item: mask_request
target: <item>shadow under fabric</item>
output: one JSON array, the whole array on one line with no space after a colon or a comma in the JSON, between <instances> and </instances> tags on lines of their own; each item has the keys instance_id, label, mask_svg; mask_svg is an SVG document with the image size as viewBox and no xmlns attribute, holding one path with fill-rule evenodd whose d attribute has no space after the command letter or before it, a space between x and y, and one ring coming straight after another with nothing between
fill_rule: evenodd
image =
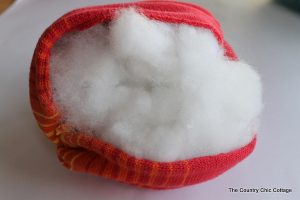
<instances>
[{"instance_id":1,"label":"shadow under fabric","mask_svg":"<svg viewBox=\"0 0 300 200\"><path fill-rule=\"evenodd\" d=\"M220 44L225 50L225 55L232 60L237 60L237 57L228 43L224 40L222 31L219 24L216 20L209 12L202 8L193 4L167 1L146 1L133 3L116 4L83 8L72 11L66 14L54 22L42 35L36 47L31 64L30 75L30 97L32 109L35 117L40 127L45 134L53 143L57 145L57 156L64 166L75 171L87 173L130 184L148 188L159 189L166 189L177 188L206 181L215 177L221 174L235 165L246 157L253 151L256 141L255 136L250 143L239 149L234 150L230 152L209 156L204 156L186 160L182 160L171 162L158 162L134 157L94 136L79 132L64 122L60 113L53 99L49 65L51 50L57 41L65 34L73 31L84 30L100 23L108 23L113 20L116 12L123 8L133 7L138 11L150 19L167 23L184 24L197 27L206 28L212 32Z\"/></svg>"}]
</instances>

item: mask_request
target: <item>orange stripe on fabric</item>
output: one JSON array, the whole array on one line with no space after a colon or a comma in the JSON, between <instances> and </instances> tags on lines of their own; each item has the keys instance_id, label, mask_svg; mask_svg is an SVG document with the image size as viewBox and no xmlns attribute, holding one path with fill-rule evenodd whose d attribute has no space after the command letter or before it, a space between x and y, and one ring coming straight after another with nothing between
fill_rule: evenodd
<instances>
[{"instance_id":1,"label":"orange stripe on fabric","mask_svg":"<svg viewBox=\"0 0 300 200\"><path fill-rule=\"evenodd\" d=\"M50 48L51 48L53 44L52 41L49 40L45 37L42 41L42 43L45 47Z\"/></svg>"},{"instance_id":2,"label":"orange stripe on fabric","mask_svg":"<svg viewBox=\"0 0 300 200\"><path fill-rule=\"evenodd\" d=\"M118 170L120 170L118 176L116 178L117 181L121 182L125 182L128 172L128 170L124 168L119 167L121 168Z\"/></svg>"},{"instance_id":3,"label":"orange stripe on fabric","mask_svg":"<svg viewBox=\"0 0 300 200\"><path fill-rule=\"evenodd\" d=\"M78 155L79 151L78 153L78 150L73 150L71 149L63 155L62 159L61 159L66 167L70 169L71 168L70 163L70 162L74 157L74 156Z\"/></svg>"},{"instance_id":4,"label":"orange stripe on fabric","mask_svg":"<svg viewBox=\"0 0 300 200\"><path fill-rule=\"evenodd\" d=\"M109 162L107 162L104 169L103 168L102 175L107 178L111 178L111 176L113 169L113 163Z\"/></svg>"},{"instance_id":5,"label":"orange stripe on fabric","mask_svg":"<svg viewBox=\"0 0 300 200\"><path fill-rule=\"evenodd\" d=\"M60 123L58 122L53 122L55 123L47 124L38 123L39 125L40 126L44 128L45 128L57 125Z\"/></svg>"},{"instance_id":6,"label":"orange stripe on fabric","mask_svg":"<svg viewBox=\"0 0 300 200\"><path fill-rule=\"evenodd\" d=\"M128 183L132 183L134 179L135 173L135 159L132 157L128 157L127 166L126 164L125 169L127 169L128 170L127 175L125 181Z\"/></svg>"},{"instance_id":7,"label":"orange stripe on fabric","mask_svg":"<svg viewBox=\"0 0 300 200\"><path fill-rule=\"evenodd\" d=\"M98 155L97 154L93 154L91 157L91 159L86 163L85 168L85 172L89 172L90 168L90 167L95 160L97 159Z\"/></svg>"},{"instance_id":8,"label":"orange stripe on fabric","mask_svg":"<svg viewBox=\"0 0 300 200\"><path fill-rule=\"evenodd\" d=\"M67 143L65 139L64 135L60 135L60 137L59 137L62 142L62 143L67 144Z\"/></svg>"},{"instance_id":9,"label":"orange stripe on fabric","mask_svg":"<svg viewBox=\"0 0 300 200\"><path fill-rule=\"evenodd\" d=\"M71 160L70 165L71 169L75 171L84 172L88 172L90 166L97 156L98 155L92 152L86 151L82 150L84 151L78 152L78 155Z\"/></svg>"},{"instance_id":10,"label":"orange stripe on fabric","mask_svg":"<svg viewBox=\"0 0 300 200\"><path fill-rule=\"evenodd\" d=\"M75 138L76 136L72 133L68 134L68 133L66 134L61 134L60 137L61 141L68 146L71 147L75 148L78 147L77 145L73 143L74 136Z\"/></svg>"},{"instance_id":11,"label":"orange stripe on fabric","mask_svg":"<svg viewBox=\"0 0 300 200\"><path fill-rule=\"evenodd\" d=\"M75 144L72 142L72 140L73 138L77 136L73 134L61 134L59 137L61 142L64 144L69 145L67 146L75 148L79 146Z\"/></svg>"},{"instance_id":12,"label":"orange stripe on fabric","mask_svg":"<svg viewBox=\"0 0 300 200\"><path fill-rule=\"evenodd\" d=\"M76 145L80 146L80 141L82 137L82 135L78 135L76 139L76 143L75 141Z\"/></svg>"},{"instance_id":13,"label":"orange stripe on fabric","mask_svg":"<svg viewBox=\"0 0 300 200\"><path fill-rule=\"evenodd\" d=\"M121 182L125 182L126 178L127 178L128 170L128 169L121 167L120 168L120 172L117 177L116 179Z\"/></svg>"},{"instance_id":14,"label":"orange stripe on fabric","mask_svg":"<svg viewBox=\"0 0 300 200\"><path fill-rule=\"evenodd\" d=\"M57 136L63 134L63 133L67 133L72 131L72 127L70 125L66 124L62 124L58 126L57 127L55 131Z\"/></svg>"},{"instance_id":15,"label":"orange stripe on fabric","mask_svg":"<svg viewBox=\"0 0 300 200\"><path fill-rule=\"evenodd\" d=\"M43 127L39 126L43 132L44 133L48 133L55 130L56 126L55 124L54 126L48 127ZM38 125L39 125L39 124L38 123Z\"/></svg>"},{"instance_id":16,"label":"orange stripe on fabric","mask_svg":"<svg viewBox=\"0 0 300 200\"><path fill-rule=\"evenodd\" d=\"M62 157L63 160L66 161L66 157L70 155L70 154L76 152L72 150L69 150L66 152L65 153Z\"/></svg>"},{"instance_id":17,"label":"orange stripe on fabric","mask_svg":"<svg viewBox=\"0 0 300 200\"><path fill-rule=\"evenodd\" d=\"M58 144L60 142L59 138L54 138L56 139L52 140L53 143Z\"/></svg>"},{"instance_id":18,"label":"orange stripe on fabric","mask_svg":"<svg viewBox=\"0 0 300 200\"><path fill-rule=\"evenodd\" d=\"M140 177L141 165L140 161L136 159L135 161L134 168L134 177L132 181L132 183L137 184Z\"/></svg>"},{"instance_id":19,"label":"orange stripe on fabric","mask_svg":"<svg viewBox=\"0 0 300 200\"><path fill-rule=\"evenodd\" d=\"M45 119L52 119L58 116L60 114L58 112L53 115L49 116L47 116L41 113L34 110L33 109L33 113L39 116L40 117L44 118Z\"/></svg>"},{"instance_id":20,"label":"orange stripe on fabric","mask_svg":"<svg viewBox=\"0 0 300 200\"><path fill-rule=\"evenodd\" d=\"M154 182L157 175L158 175L159 165L156 163L151 163L152 167L151 166L151 170L149 174L150 174L149 177L150 177L148 181L145 185L149 185L149 186L153 185Z\"/></svg>"},{"instance_id":21,"label":"orange stripe on fabric","mask_svg":"<svg viewBox=\"0 0 300 200\"><path fill-rule=\"evenodd\" d=\"M64 17L63 20L64 23L68 30L70 27L71 27L69 21L67 19L69 18Z\"/></svg>"},{"instance_id":22,"label":"orange stripe on fabric","mask_svg":"<svg viewBox=\"0 0 300 200\"><path fill-rule=\"evenodd\" d=\"M139 182L143 185L144 185L149 182L150 176L152 172L153 168L153 162L151 162L143 160L142 167L142 171Z\"/></svg>"},{"instance_id":23,"label":"orange stripe on fabric","mask_svg":"<svg viewBox=\"0 0 300 200\"><path fill-rule=\"evenodd\" d=\"M122 181L120 182L125 182L126 178L127 178L128 170L127 168L128 158L127 154L123 153L125 152L120 152L118 162L117 164L120 166L120 173L118 175L117 180Z\"/></svg>"},{"instance_id":24,"label":"orange stripe on fabric","mask_svg":"<svg viewBox=\"0 0 300 200\"><path fill-rule=\"evenodd\" d=\"M89 162L89 165L87 169L87 172L94 175L99 175L97 176L101 175L100 172L100 168L102 167L103 163L102 159L98 156L100 155L95 154L95 158L93 160L92 159L90 164Z\"/></svg>"},{"instance_id":25,"label":"orange stripe on fabric","mask_svg":"<svg viewBox=\"0 0 300 200\"><path fill-rule=\"evenodd\" d=\"M112 167L110 175L110 178L115 179L117 179L118 175L119 177L120 171L120 166L118 165L118 161L120 153L120 151L118 149L114 148L113 147L113 152L111 152L111 160L109 160L111 164L112 162Z\"/></svg>"},{"instance_id":26,"label":"orange stripe on fabric","mask_svg":"<svg viewBox=\"0 0 300 200\"><path fill-rule=\"evenodd\" d=\"M161 186L163 187L167 187L168 185L169 180L170 178L173 174L172 175L173 169L173 165L170 163L168 163L167 167L168 165L168 172L166 176L165 175L165 179L164 184L163 182Z\"/></svg>"},{"instance_id":27,"label":"orange stripe on fabric","mask_svg":"<svg viewBox=\"0 0 300 200\"><path fill-rule=\"evenodd\" d=\"M54 141L59 138L56 137L56 135L51 135L53 136L46 136L47 138L53 142Z\"/></svg>"},{"instance_id":28,"label":"orange stripe on fabric","mask_svg":"<svg viewBox=\"0 0 300 200\"><path fill-rule=\"evenodd\" d=\"M118 162L118 166L119 165L122 167L126 168L128 163L128 158L129 160L128 154L124 153L126 152L120 151Z\"/></svg>"},{"instance_id":29,"label":"orange stripe on fabric","mask_svg":"<svg viewBox=\"0 0 300 200\"><path fill-rule=\"evenodd\" d=\"M71 170L75 169L74 164L74 163L76 160L77 159L81 157L79 156L83 156L86 152L84 151L82 152L80 152L75 156L71 159L70 164L70 168Z\"/></svg>"},{"instance_id":30,"label":"orange stripe on fabric","mask_svg":"<svg viewBox=\"0 0 300 200\"><path fill-rule=\"evenodd\" d=\"M188 161L184 161L185 171L184 176L183 174L182 178L183 176L182 181L180 184L180 186L184 186L186 182L187 178L190 174L190 166Z\"/></svg>"},{"instance_id":31,"label":"orange stripe on fabric","mask_svg":"<svg viewBox=\"0 0 300 200\"><path fill-rule=\"evenodd\" d=\"M55 131L50 131L52 132L45 133L47 137L50 137L55 135Z\"/></svg>"}]
</instances>

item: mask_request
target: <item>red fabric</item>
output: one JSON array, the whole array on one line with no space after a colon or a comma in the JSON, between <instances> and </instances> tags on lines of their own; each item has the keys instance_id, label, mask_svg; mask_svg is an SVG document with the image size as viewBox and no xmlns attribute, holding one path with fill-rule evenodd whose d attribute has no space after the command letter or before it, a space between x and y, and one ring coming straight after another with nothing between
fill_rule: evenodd
<instances>
[{"instance_id":1,"label":"red fabric","mask_svg":"<svg viewBox=\"0 0 300 200\"><path fill-rule=\"evenodd\" d=\"M253 151L256 141L256 137L247 145L239 149L229 152L211 156L200 157L192 159L172 162L159 162L136 158L93 136L77 132L69 125L64 123L57 107L53 101L51 82L49 78L49 59L51 55L51 49L58 39L68 32L86 29L96 24L110 22L115 17L115 12L123 8L132 7L146 16L151 19L167 23L187 24L193 26L205 28L209 29L215 36L220 44L224 47L226 56L233 60L237 59L236 55L228 43L224 40L222 31L219 24L209 12L199 6L187 3L167 1L144 1L141 2L90 7L78 9L70 12L60 18L51 25L42 35L36 47L33 57L30 72L30 97L33 113L39 125L47 137L57 145L57 154L60 161L68 168L75 171L84 172L127 183L143 187L159 189L166 189L175 188L198 183L211 179L221 174L245 158Z\"/></svg>"}]
</instances>

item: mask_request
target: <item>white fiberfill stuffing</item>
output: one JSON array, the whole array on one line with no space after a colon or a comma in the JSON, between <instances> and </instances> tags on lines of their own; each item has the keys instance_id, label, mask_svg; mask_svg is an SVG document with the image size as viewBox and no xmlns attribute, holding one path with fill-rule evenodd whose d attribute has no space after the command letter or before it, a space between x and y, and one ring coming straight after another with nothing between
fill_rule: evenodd
<instances>
[{"instance_id":1,"label":"white fiberfill stuffing","mask_svg":"<svg viewBox=\"0 0 300 200\"><path fill-rule=\"evenodd\" d=\"M119 13L116 20L108 26L97 25L87 30L65 35L55 46L52 51L51 64L51 77L54 90L54 98L66 120L78 129L94 135L134 156L159 161L172 161L227 152L242 147L251 141L254 136L256 129L255 122L262 108L262 90L259 76L252 67L240 61L231 61L224 56L224 51L210 31L205 29L192 27L187 25L173 25L150 20L130 8Z\"/></svg>"}]
</instances>

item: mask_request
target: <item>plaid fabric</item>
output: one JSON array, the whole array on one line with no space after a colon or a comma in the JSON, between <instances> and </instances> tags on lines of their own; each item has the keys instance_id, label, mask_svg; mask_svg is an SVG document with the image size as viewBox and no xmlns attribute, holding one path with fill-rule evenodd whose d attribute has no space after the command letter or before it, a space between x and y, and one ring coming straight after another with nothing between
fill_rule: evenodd
<instances>
[{"instance_id":1,"label":"plaid fabric","mask_svg":"<svg viewBox=\"0 0 300 200\"><path fill-rule=\"evenodd\" d=\"M58 109L53 100L51 83L49 75L49 58L51 53L51 49L58 39L62 37L65 33L77 30L84 30L96 24L109 22L114 18L115 12L123 8L130 7L134 7L148 18L168 23L184 23L193 26L205 28L209 29L215 36L220 44L224 47L226 56L233 60L237 59L236 55L224 38L219 24L209 12L202 8L193 4L167 1L144 1L135 3L117 4L83 8L72 11L63 16L53 23L42 35L36 47L33 57L30 72L30 97L33 113L40 127L48 138L57 145L57 154L59 159L65 167L75 171L83 172L143 187L159 189L165 189L176 188L188 185L199 183L210 179L216 177L235 165L246 157L253 151L256 141L256 137L247 145L239 149L226 153L210 156L172 162L159 162L133 157L96 137L83 133L77 132L69 125L64 123Z\"/></svg>"}]
</instances>

